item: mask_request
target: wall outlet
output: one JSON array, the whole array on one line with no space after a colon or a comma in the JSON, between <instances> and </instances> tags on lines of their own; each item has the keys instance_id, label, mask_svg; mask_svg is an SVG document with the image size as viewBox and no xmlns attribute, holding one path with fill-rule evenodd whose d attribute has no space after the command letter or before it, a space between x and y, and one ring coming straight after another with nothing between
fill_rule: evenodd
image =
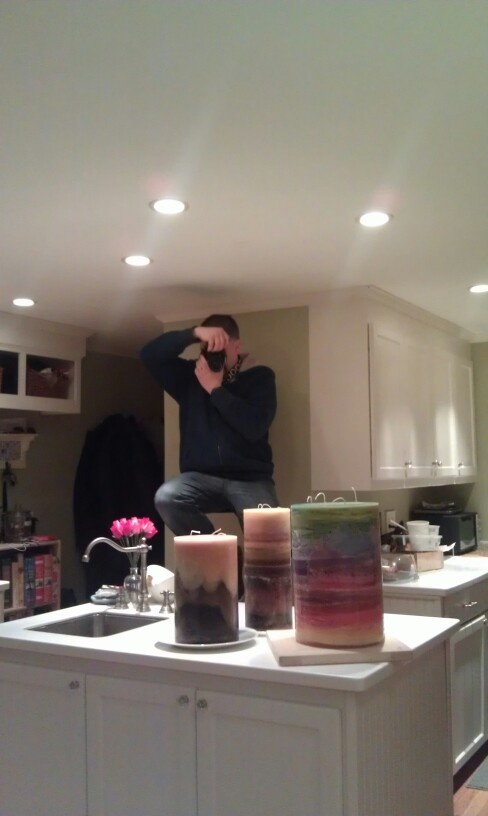
<instances>
[{"instance_id":1,"label":"wall outlet","mask_svg":"<svg viewBox=\"0 0 488 816\"><path fill-rule=\"evenodd\" d=\"M394 532L395 528L389 525L391 521L396 522L396 510L386 510L384 515L385 517L385 531L386 533L390 532Z\"/></svg>"}]
</instances>

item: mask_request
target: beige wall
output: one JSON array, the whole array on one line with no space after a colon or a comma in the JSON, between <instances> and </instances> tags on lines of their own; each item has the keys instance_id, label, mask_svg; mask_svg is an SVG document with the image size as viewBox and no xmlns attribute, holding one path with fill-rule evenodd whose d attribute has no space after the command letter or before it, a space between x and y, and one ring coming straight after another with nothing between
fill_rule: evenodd
<instances>
[{"instance_id":1,"label":"beige wall","mask_svg":"<svg viewBox=\"0 0 488 816\"><path fill-rule=\"evenodd\" d=\"M280 503L284 506L305 500L310 490L309 384L308 363L308 310L304 307L240 314L235 316L239 323L244 350L251 352L262 363L270 366L276 372L278 411L270 433L270 440L273 448L275 465L275 480ZM165 396L165 465L167 478L178 473L179 436L177 406L171 398ZM236 520L230 513L213 517L214 523L228 533L239 534L240 530ZM173 542L171 534L167 530L166 543L166 565L172 569ZM205 316L197 316L194 320L165 326L165 330L194 325ZM187 356L196 357L197 349L195 345L187 350Z\"/></svg>"}]
</instances>

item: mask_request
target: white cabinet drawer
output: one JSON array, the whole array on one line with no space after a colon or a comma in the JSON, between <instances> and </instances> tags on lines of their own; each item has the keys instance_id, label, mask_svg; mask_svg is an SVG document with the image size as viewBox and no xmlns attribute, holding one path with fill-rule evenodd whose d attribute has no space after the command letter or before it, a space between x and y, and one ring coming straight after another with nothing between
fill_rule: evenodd
<instances>
[{"instance_id":1,"label":"white cabinet drawer","mask_svg":"<svg viewBox=\"0 0 488 816\"><path fill-rule=\"evenodd\" d=\"M475 584L446 597L444 601L444 617L457 618L462 622L467 621L484 613L488 608L488 579Z\"/></svg>"}]
</instances>

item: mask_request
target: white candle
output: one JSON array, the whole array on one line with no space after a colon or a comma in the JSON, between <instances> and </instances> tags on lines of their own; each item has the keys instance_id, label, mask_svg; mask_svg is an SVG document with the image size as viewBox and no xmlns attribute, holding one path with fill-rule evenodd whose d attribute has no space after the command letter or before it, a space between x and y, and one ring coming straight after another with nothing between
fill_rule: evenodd
<instances>
[{"instance_id":1,"label":"white candle","mask_svg":"<svg viewBox=\"0 0 488 816\"><path fill-rule=\"evenodd\" d=\"M238 589L237 536L221 534L195 534L175 537L174 542L175 568L175 636L177 642L194 644L232 642L238 639Z\"/></svg>"}]
</instances>

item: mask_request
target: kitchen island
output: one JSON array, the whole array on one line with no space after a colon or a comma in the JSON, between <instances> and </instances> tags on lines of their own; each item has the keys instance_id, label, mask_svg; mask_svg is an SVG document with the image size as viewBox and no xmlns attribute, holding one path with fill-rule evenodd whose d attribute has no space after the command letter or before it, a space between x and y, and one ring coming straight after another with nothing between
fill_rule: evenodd
<instances>
[{"instance_id":1,"label":"kitchen island","mask_svg":"<svg viewBox=\"0 0 488 816\"><path fill-rule=\"evenodd\" d=\"M286 668L278 666L263 635L228 649L185 650L175 646L173 617L125 633L93 638L33 631L31 627L102 609L88 604L0 625L0 713L4 737L0 750L1 816L154 816L326 816L427 816L452 814L452 766L448 696L449 638L459 625L454 619L385 615L385 631L413 648L409 661Z\"/></svg>"}]
</instances>

